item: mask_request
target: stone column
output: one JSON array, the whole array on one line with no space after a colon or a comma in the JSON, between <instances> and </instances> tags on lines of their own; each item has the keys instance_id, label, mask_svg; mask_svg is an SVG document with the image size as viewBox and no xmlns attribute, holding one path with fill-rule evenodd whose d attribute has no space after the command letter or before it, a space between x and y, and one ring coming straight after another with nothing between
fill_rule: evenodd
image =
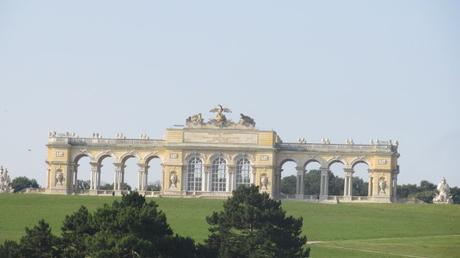
<instances>
[{"instance_id":1,"label":"stone column","mask_svg":"<svg viewBox=\"0 0 460 258\"><path fill-rule=\"evenodd\" d=\"M91 170L90 186L90 190L97 190L97 174L99 170L100 165L96 162L90 162Z\"/></svg>"},{"instance_id":2,"label":"stone column","mask_svg":"<svg viewBox=\"0 0 460 258\"><path fill-rule=\"evenodd\" d=\"M372 170L370 169L368 169L369 180L368 187L368 197L372 197L373 195L373 194L374 186L373 188L374 182L374 178L372 172Z\"/></svg>"},{"instance_id":3,"label":"stone column","mask_svg":"<svg viewBox=\"0 0 460 258\"><path fill-rule=\"evenodd\" d=\"M75 163L73 163L71 167L73 176L73 184L74 192L77 193L79 189L78 188L78 167L79 165Z\"/></svg>"},{"instance_id":4,"label":"stone column","mask_svg":"<svg viewBox=\"0 0 460 258\"><path fill-rule=\"evenodd\" d=\"M250 181L251 181L253 185L260 186L260 182L257 182L256 175L257 168L253 165L251 167L250 178L251 176Z\"/></svg>"},{"instance_id":5,"label":"stone column","mask_svg":"<svg viewBox=\"0 0 460 258\"><path fill-rule=\"evenodd\" d=\"M232 192L234 190L235 180L235 166L231 165L229 165L227 166L228 170L228 175L226 189L227 192Z\"/></svg>"},{"instance_id":6,"label":"stone column","mask_svg":"<svg viewBox=\"0 0 460 258\"><path fill-rule=\"evenodd\" d=\"M348 197L351 198L352 194L352 181L353 169L351 168L344 168L345 175L344 188L344 197Z\"/></svg>"},{"instance_id":7,"label":"stone column","mask_svg":"<svg viewBox=\"0 0 460 258\"><path fill-rule=\"evenodd\" d=\"M143 187L143 191L146 191L148 186L148 178L149 170L150 166L146 165L145 168L143 179L142 183L141 181ZM163 190L164 187L160 185L161 189L159 190Z\"/></svg>"},{"instance_id":8,"label":"stone column","mask_svg":"<svg viewBox=\"0 0 460 258\"><path fill-rule=\"evenodd\" d=\"M296 166L297 174L297 183L296 192L297 196L295 197L303 199L304 191L304 175L305 171L303 167L298 166L297 168Z\"/></svg>"},{"instance_id":9,"label":"stone column","mask_svg":"<svg viewBox=\"0 0 460 258\"><path fill-rule=\"evenodd\" d=\"M102 165L99 165L98 167L97 174L96 185L96 189L100 189L101 183L101 171Z\"/></svg>"},{"instance_id":10,"label":"stone column","mask_svg":"<svg viewBox=\"0 0 460 258\"><path fill-rule=\"evenodd\" d=\"M276 177L277 179L277 187L276 185L277 190L277 194L278 198L281 198L281 178L283 169L280 167L278 171L279 171L279 172Z\"/></svg>"},{"instance_id":11,"label":"stone column","mask_svg":"<svg viewBox=\"0 0 460 258\"><path fill-rule=\"evenodd\" d=\"M202 186L201 191L210 192L211 190L211 173L212 165L208 164L207 164L203 166L204 172L203 170L202 177Z\"/></svg>"},{"instance_id":12,"label":"stone column","mask_svg":"<svg viewBox=\"0 0 460 258\"><path fill-rule=\"evenodd\" d=\"M329 192L328 193L329 175L329 169L327 168L321 167L320 169L321 173L320 188L320 200L327 200Z\"/></svg>"},{"instance_id":13,"label":"stone column","mask_svg":"<svg viewBox=\"0 0 460 258\"><path fill-rule=\"evenodd\" d=\"M119 189L121 190L126 190L124 189L123 189L124 181L125 169L127 166L123 164L121 171L121 180L119 182Z\"/></svg>"},{"instance_id":14,"label":"stone column","mask_svg":"<svg viewBox=\"0 0 460 258\"><path fill-rule=\"evenodd\" d=\"M392 193L392 201L397 201L397 180L398 172L397 170L393 173L392 178L393 178L393 182L392 187L393 187L392 191L391 195Z\"/></svg>"},{"instance_id":15,"label":"stone column","mask_svg":"<svg viewBox=\"0 0 460 258\"><path fill-rule=\"evenodd\" d=\"M141 163L138 163L139 172L138 173L138 190L141 191L146 191L147 186L147 182L148 170L149 166L145 164Z\"/></svg>"},{"instance_id":16,"label":"stone column","mask_svg":"<svg viewBox=\"0 0 460 258\"><path fill-rule=\"evenodd\" d=\"M114 181L113 183L114 187L113 191L122 190L120 189L120 185L122 170L122 166L124 166L120 163L113 163L115 167Z\"/></svg>"}]
</instances>

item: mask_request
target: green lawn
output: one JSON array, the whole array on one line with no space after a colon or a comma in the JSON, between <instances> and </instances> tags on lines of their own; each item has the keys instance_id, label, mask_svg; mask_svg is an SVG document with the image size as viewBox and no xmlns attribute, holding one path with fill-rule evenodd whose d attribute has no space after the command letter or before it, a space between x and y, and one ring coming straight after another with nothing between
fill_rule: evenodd
<instances>
[{"instance_id":1,"label":"green lawn","mask_svg":"<svg viewBox=\"0 0 460 258\"><path fill-rule=\"evenodd\" d=\"M304 220L303 230L312 244L311 257L460 257L460 205L435 205L369 204L342 204L336 205L314 204L292 201L287 201L282 204L288 213L297 217L302 216ZM40 218L44 218L53 228L55 232L59 234L59 228L65 215L75 211L80 205L84 205L91 209L101 206L105 203L110 203L115 197L98 197L76 196L5 194L0 194L0 241L7 239L17 239L24 233L24 227L34 225ZM213 211L221 209L223 200L156 198L153 199L166 214L169 222L174 231L179 234L191 237L198 241L203 241L207 235L207 225L204 218Z\"/></svg>"}]
</instances>

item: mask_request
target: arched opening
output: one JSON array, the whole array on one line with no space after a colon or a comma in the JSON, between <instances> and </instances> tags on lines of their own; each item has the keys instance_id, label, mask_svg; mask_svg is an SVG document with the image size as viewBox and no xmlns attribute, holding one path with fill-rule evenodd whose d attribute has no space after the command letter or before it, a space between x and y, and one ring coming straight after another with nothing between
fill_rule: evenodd
<instances>
[{"instance_id":1,"label":"arched opening","mask_svg":"<svg viewBox=\"0 0 460 258\"><path fill-rule=\"evenodd\" d=\"M160 158L156 156L150 157L152 158L147 159L146 164L148 165L147 184L146 190L149 191L161 191L163 185L163 187L167 187L167 186L163 184L163 173L162 162Z\"/></svg>"},{"instance_id":2,"label":"arched opening","mask_svg":"<svg viewBox=\"0 0 460 258\"><path fill-rule=\"evenodd\" d=\"M352 186L353 192L351 193L355 196L368 196L369 178L368 173L369 167L367 163L363 161L358 161L360 162L355 163L352 168L353 168Z\"/></svg>"},{"instance_id":3,"label":"arched opening","mask_svg":"<svg viewBox=\"0 0 460 258\"><path fill-rule=\"evenodd\" d=\"M249 186L251 183L251 164L249 160L245 157L238 159L236 163L236 189L237 189L242 186Z\"/></svg>"},{"instance_id":4,"label":"arched opening","mask_svg":"<svg viewBox=\"0 0 460 258\"><path fill-rule=\"evenodd\" d=\"M100 180L99 184L98 189L103 190L114 190L114 186L113 186L115 175L115 168L114 164L115 160L112 156L108 155L103 155L105 156L100 157L98 161L98 163L100 167Z\"/></svg>"},{"instance_id":5,"label":"arched opening","mask_svg":"<svg viewBox=\"0 0 460 258\"><path fill-rule=\"evenodd\" d=\"M203 162L199 157L195 156L190 158L187 163L186 187L187 192L188 191L202 191L203 173Z\"/></svg>"},{"instance_id":6,"label":"arched opening","mask_svg":"<svg viewBox=\"0 0 460 258\"><path fill-rule=\"evenodd\" d=\"M304 183L303 181L304 187L304 193L302 194L307 195L314 196L318 199L320 194L321 180L321 172L320 168L321 166L319 162L315 160L311 160L306 162L305 166Z\"/></svg>"},{"instance_id":7,"label":"arched opening","mask_svg":"<svg viewBox=\"0 0 460 258\"><path fill-rule=\"evenodd\" d=\"M296 161L290 159L283 161L281 164L281 181L280 190L281 198L295 198L295 196L297 189L297 165Z\"/></svg>"},{"instance_id":8,"label":"arched opening","mask_svg":"<svg viewBox=\"0 0 460 258\"><path fill-rule=\"evenodd\" d=\"M129 155L123 159L121 163L122 163L123 179L124 179L121 190L139 190L139 168L138 163L139 161L137 157L132 155Z\"/></svg>"},{"instance_id":9,"label":"arched opening","mask_svg":"<svg viewBox=\"0 0 460 258\"><path fill-rule=\"evenodd\" d=\"M211 170L211 191L218 192L225 192L227 189L227 165L225 160L221 157L217 157L217 158L213 160Z\"/></svg>"},{"instance_id":10,"label":"arched opening","mask_svg":"<svg viewBox=\"0 0 460 258\"><path fill-rule=\"evenodd\" d=\"M76 157L74 161L75 167L74 176L73 180L74 188L74 192L81 193L87 192L90 188L91 169L90 162L91 160L89 156L85 155L81 155Z\"/></svg>"},{"instance_id":11,"label":"arched opening","mask_svg":"<svg viewBox=\"0 0 460 258\"><path fill-rule=\"evenodd\" d=\"M344 192L344 165L342 161L336 160L337 161L332 161L329 165L329 179L328 185L329 195L336 196L343 196Z\"/></svg>"}]
</instances>

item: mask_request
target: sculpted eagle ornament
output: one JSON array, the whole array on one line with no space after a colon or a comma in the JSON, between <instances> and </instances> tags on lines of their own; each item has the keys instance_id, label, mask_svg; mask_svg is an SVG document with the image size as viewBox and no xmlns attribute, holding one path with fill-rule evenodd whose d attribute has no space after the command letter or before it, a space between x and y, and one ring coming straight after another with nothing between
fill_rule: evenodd
<instances>
[{"instance_id":1,"label":"sculpted eagle ornament","mask_svg":"<svg viewBox=\"0 0 460 258\"><path fill-rule=\"evenodd\" d=\"M231 110L227 108L225 108L221 105L220 104L216 106L218 107L213 108L208 112L216 113L216 117L215 119L218 124L221 124L226 122L226 115L225 117L224 113L231 113Z\"/></svg>"}]
</instances>

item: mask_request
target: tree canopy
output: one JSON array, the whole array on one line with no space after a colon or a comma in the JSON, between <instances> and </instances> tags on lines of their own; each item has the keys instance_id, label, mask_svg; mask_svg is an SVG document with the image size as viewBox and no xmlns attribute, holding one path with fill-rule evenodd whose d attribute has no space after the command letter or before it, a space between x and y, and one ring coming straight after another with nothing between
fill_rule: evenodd
<instances>
[{"instance_id":1,"label":"tree canopy","mask_svg":"<svg viewBox=\"0 0 460 258\"><path fill-rule=\"evenodd\" d=\"M26 229L26 234L19 242L7 241L0 246L0 257L42 258L49 257L64 258L91 257L97 258L114 257L197 257L196 245L192 239L175 235L168 224L164 213L158 209L157 205L153 201L147 202L144 197L135 192L128 195L123 196L121 201L115 201L110 205L105 205L91 213L83 206L73 214L66 216L62 228L62 233L60 237L52 235L50 227L43 220L31 229Z\"/></svg>"},{"instance_id":2,"label":"tree canopy","mask_svg":"<svg viewBox=\"0 0 460 258\"><path fill-rule=\"evenodd\" d=\"M214 212L211 216L207 217L207 221L210 225L210 235L206 241L207 257L220 257L225 258L236 257L305 257L309 257L309 249L305 247L307 239L306 236L301 236L301 231L303 222L301 218L295 218L291 216L287 216L281 206L281 202L270 198L268 194L259 192L259 188L255 186L241 187L237 190L233 192L233 196L224 203L224 210L219 212Z\"/></svg>"},{"instance_id":3,"label":"tree canopy","mask_svg":"<svg viewBox=\"0 0 460 258\"><path fill-rule=\"evenodd\" d=\"M306 236L301 236L302 224L302 218L295 218L286 215L282 208L280 202L269 198L268 194L259 192L259 187L252 186L247 188L243 187L233 192L233 196L224 203L224 211L214 213L206 219L211 226L209 237L204 244L197 244L190 238L180 236L174 233L168 223L165 215L152 200L146 201L145 197L135 192L125 195L120 200L116 200L110 205L106 204L92 212L82 205L76 212L66 216L63 222L60 236L53 235L50 227L44 220L40 220L37 225L31 228L26 228L25 234L18 242L12 241L6 241L0 245L0 257L11 258L107 258L111 257L126 258L144 257L148 258L159 257L163 258L174 257L186 258L205 257L308 257L310 251L306 246Z\"/></svg>"},{"instance_id":4,"label":"tree canopy","mask_svg":"<svg viewBox=\"0 0 460 258\"><path fill-rule=\"evenodd\" d=\"M39 186L36 180L27 178L28 177L20 176L22 177L17 177L12 180L11 185L11 186L14 190L14 192L19 192L27 188L39 188Z\"/></svg>"}]
</instances>

